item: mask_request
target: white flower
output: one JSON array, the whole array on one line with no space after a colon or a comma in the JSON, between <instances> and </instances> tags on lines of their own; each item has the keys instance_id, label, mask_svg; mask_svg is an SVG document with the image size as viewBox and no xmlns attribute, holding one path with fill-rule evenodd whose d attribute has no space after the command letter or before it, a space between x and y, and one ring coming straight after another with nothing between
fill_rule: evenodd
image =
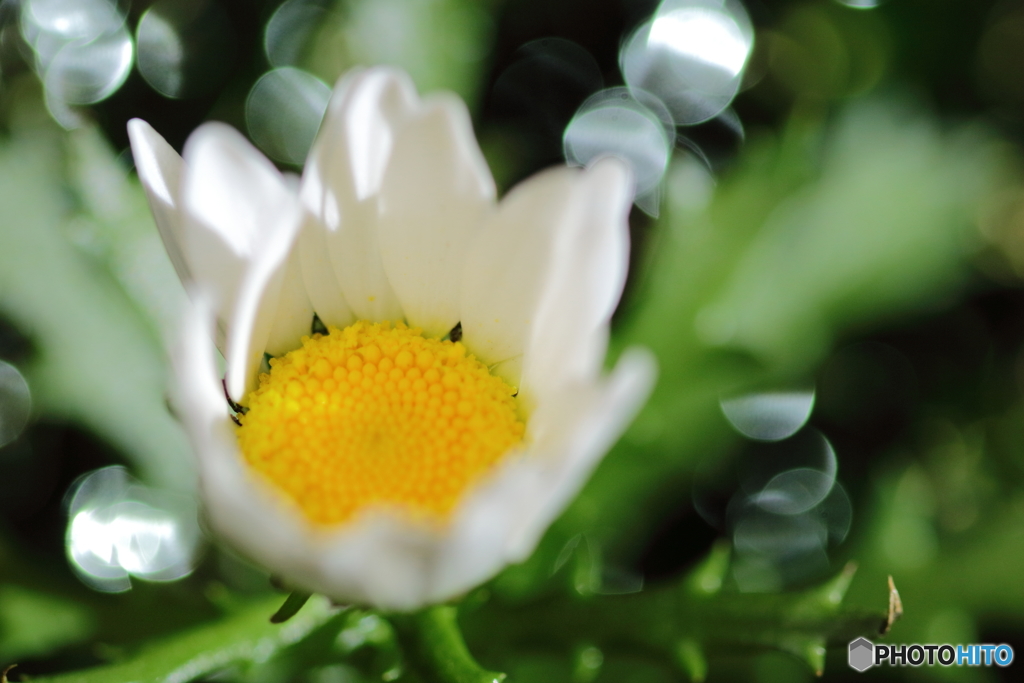
<instances>
[{"instance_id":1,"label":"white flower","mask_svg":"<svg viewBox=\"0 0 1024 683\"><path fill-rule=\"evenodd\" d=\"M205 123L188 139L182 160L148 124L134 119L128 126L137 167L170 258L197 305L188 317L175 359L176 403L199 459L202 494L211 526L237 548L296 588L393 609L409 609L458 595L531 553L546 528L570 501L644 400L653 382L653 363L645 352L627 352L609 377L601 376L610 318L624 284L628 252L627 214L633 196L628 170L616 159L603 159L587 170L556 168L526 179L496 205L493 180L479 150L463 102L444 93L419 99L407 76L388 68L353 71L339 82L300 181L283 176L235 130L221 123ZM242 403L254 388L264 352L277 356L300 347L315 314L327 325L343 328L357 321L405 321L431 338L443 338L460 322L464 347L519 392L516 400L526 423L524 440L466 489L443 524L429 524L385 506L370 506L340 525L316 524L274 484L256 474L243 456L209 343L212 335L225 356L227 392Z\"/></svg>"}]
</instances>

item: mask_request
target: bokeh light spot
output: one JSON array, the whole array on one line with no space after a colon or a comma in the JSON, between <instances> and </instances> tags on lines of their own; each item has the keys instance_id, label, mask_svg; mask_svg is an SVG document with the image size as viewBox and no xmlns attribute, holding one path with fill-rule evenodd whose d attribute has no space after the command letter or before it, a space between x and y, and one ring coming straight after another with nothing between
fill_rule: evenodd
<instances>
[{"instance_id":1,"label":"bokeh light spot","mask_svg":"<svg viewBox=\"0 0 1024 683\"><path fill-rule=\"evenodd\" d=\"M286 0L273 14L267 24L264 33L264 48L269 63L274 67L294 66L298 65L313 35L323 22L328 12L328 4L320 0Z\"/></svg>"},{"instance_id":2,"label":"bokeh light spot","mask_svg":"<svg viewBox=\"0 0 1024 683\"><path fill-rule=\"evenodd\" d=\"M538 133L561 140L565 127L581 104L603 86L603 78L597 61L585 48L571 41L558 37L548 37L531 41L518 48L515 60L497 78L492 93L493 104L515 117L523 119L529 128Z\"/></svg>"},{"instance_id":3,"label":"bokeh light spot","mask_svg":"<svg viewBox=\"0 0 1024 683\"><path fill-rule=\"evenodd\" d=\"M658 199L655 193L667 169L675 139L674 128L667 112L656 99L648 97L646 103L639 102L626 88L612 88L598 93L585 101L565 130L563 141L565 158L571 164L585 166L600 156L610 155L625 159L633 168L638 204L652 214L657 215ZM651 202L643 202L644 198L652 198Z\"/></svg>"},{"instance_id":4,"label":"bokeh light spot","mask_svg":"<svg viewBox=\"0 0 1024 683\"><path fill-rule=\"evenodd\" d=\"M744 66L751 47L750 41L742 33L735 21L719 12L700 7L679 9L659 16L652 22L647 39L648 49L662 48L710 65L720 67L733 76L738 75Z\"/></svg>"},{"instance_id":5,"label":"bokeh light spot","mask_svg":"<svg viewBox=\"0 0 1024 683\"><path fill-rule=\"evenodd\" d=\"M24 25L29 25L39 31L59 36L66 40L76 40L89 41L102 35L116 30L124 24L123 16L116 3L109 0L29 0L23 4L22 17Z\"/></svg>"},{"instance_id":6,"label":"bokeh light spot","mask_svg":"<svg viewBox=\"0 0 1024 683\"><path fill-rule=\"evenodd\" d=\"M46 104L53 118L68 129L80 125L80 119L71 106L98 103L118 90L128 77L134 58L134 45L124 23L124 13L115 1L107 0L29 0L22 8L20 27L23 39L33 52L36 71L44 83Z\"/></svg>"},{"instance_id":7,"label":"bokeh light spot","mask_svg":"<svg viewBox=\"0 0 1024 683\"><path fill-rule=\"evenodd\" d=\"M328 86L311 74L293 67L283 67L264 74L253 86L246 102L246 123L251 137L266 154L278 161L299 165L303 163L318 131L329 101L331 92Z\"/></svg>"},{"instance_id":8,"label":"bokeh light spot","mask_svg":"<svg viewBox=\"0 0 1024 683\"><path fill-rule=\"evenodd\" d=\"M234 35L222 7L211 0L159 0L142 15L136 33L139 72L149 85L163 96L176 99L196 97L212 92L226 77L234 57Z\"/></svg>"},{"instance_id":9,"label":"bokeh light spot","mask_svg":"<svg viewBox=\"0 0 1024 683\"><path fill-rule=\"evenodd\" d=\"M0 360L0 448L17 439L25 427L31 414L31 394L28 384L17 368Z\"/></svg>"},{"instance_id":10,"label":"bokeh light spot","mask_svg":"<svg viewBox=\"0 0 1024 683\"><path fill-rule=\"evenodd\" d=\"M73 42L66 45L55 55L46 70L43 81L49 94L62 102L73 105L93 104L107 98L121 86L129 75L134 55L134 46L126 30L120 29L99 37L87 43Z\"/></svg>"},{"instance_id":11,"label":"bokeh light spot","mask_svg":"<svg viewBox=\"0 0 1024 683\"><path fill-rule=\"evenodd\" d=\"M843 5L855 9L873 9L877 7L881 4L881 0L838 0L836 1Z\"/></svg>"},{"instance_id":12,"label":"bokeh light spot","mask_svg":"<svg viewBox=\"0 0 1024 683\"><path fill-rule=\"evenodd\" d=\"M651 93L663 101L677 125L690 125L703 122L715 117L727 108L739 90L745 65L753 47L753 30L745 10L738 2L705 0L665 0L650 20L639 27L625 43L620 53L620 66L628 87L633 91L642 90Z\"/></svg>"},{"instance_id":13,"label":"bokeh light spot","mask_svg":"<svg viewBox=\"0 0 1024 683\"><path fill-rule=\"evenodd\" d=\"M123 467L115 466L97 470L83 477L73 491L69 508L69 521L66 534L66 550L69 561L83 582L102 592L121 592L131 588L131 576L153 581L174 581L192 573L201 539L194 502L188 498L145 487L134 481Z\"/></svg>"},{"instance_id":14,"label":"bokeh light spot","mask_svg":"<svg viewBox=\"0 0 1024 683\"><path fill-rule=\"evenodd\" d=\"M721 410L732 426L740 433L749 438L761 441L777 441L793 435L808 421L814 405L815 395L813 390L753 393L720 400Z\"/></svg>"}]
</instances>

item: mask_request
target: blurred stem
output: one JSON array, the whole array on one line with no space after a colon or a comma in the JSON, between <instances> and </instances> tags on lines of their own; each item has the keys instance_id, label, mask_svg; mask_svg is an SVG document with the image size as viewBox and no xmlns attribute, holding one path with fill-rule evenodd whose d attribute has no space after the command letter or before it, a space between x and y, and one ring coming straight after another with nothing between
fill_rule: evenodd
<instances>
[{"instance_id":1,"label":"blurred stem","mask_svg":"<svg viewBox=\"0 0 1024 683\"><path fill-rule=\"evenodd\" d=\"M885 609L871 610L842 608L842 600L856 570L852 564L828 582L802 591L773 594L743 594L720 589L729 565L727 544L719 544L701 565L673 585L626 595L605 596L553 595L523 604L503 604L497 600L463 618L468 632L486 634L489 641L514 649L533 646L573 649L581 643L591 643L599 647L632 651L670 660L693 680L702 681L707 669L707 656L719 653L734 655L742 651L781 650L799 657L818 673L823 670L826 645L844 644L861 635L878 636L892 619Z\"/></svg>"},{"instance_id":2,"label":"blurred stem","mask_svg":"<svg viewBox=\"0 0 1024 683\"><path fill-rule=\"evenodd\" d=\"M449 605L437 605L408 616L393 616L391 620L395 626L410 662L424 678L432 683L498 683L505 679L505 674L485 670L475 660L467 647L457 620L457 608Z\"/></svg>"}]
</instances>

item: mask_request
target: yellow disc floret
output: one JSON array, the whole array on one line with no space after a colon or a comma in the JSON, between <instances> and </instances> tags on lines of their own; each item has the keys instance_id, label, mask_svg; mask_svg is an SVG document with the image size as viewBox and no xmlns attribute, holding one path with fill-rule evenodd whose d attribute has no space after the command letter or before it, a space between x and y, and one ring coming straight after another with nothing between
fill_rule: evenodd
<instances>
[{"instance_id":1,"label":"yellow disc floret","mask_svg":"<svg viewBox=\"0 0 1024 683\"><path fill-rule=\"evenodd\" d=\"M515 390L477 361L461 343L424 338L419 331L400 324L360 322L341 330L331 327L328 334L302 338L302 347L270 362L271 372L260 376L259 387L246 398L247 410L236 433L246 461L294 501L311 521L325 525L340 524L368 506L388 506L439 521L451 511L465 490L523 438L524 426L516 415Z\"/></svg>"}]
</instances>

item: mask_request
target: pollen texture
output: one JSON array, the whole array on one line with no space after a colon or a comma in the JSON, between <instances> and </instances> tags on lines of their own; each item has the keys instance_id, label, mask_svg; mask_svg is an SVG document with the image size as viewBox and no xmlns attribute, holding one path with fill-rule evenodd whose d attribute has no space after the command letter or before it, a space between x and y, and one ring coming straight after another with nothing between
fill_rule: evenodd
<instances>
[{"instance_id":1,"label":"pollen texture","mask_svg":"<svg viewBox=\"0 0 1024 683\"><path fill-rule=\"evenodd\" d=\"M431 340L402 324L358 322L341 330L332 326L327 334L303 338L302 347L270 362L271 372L260 376L259 387L246 398L247 413L239 416L238 441L247 462L297 503L311 521L324 525L341 524L369 505L397 507L419 517L443 521L465 490L523 438L524 426L517 416L514 389L490 372L458 342Z\"/></svg>"}]
</instances>

